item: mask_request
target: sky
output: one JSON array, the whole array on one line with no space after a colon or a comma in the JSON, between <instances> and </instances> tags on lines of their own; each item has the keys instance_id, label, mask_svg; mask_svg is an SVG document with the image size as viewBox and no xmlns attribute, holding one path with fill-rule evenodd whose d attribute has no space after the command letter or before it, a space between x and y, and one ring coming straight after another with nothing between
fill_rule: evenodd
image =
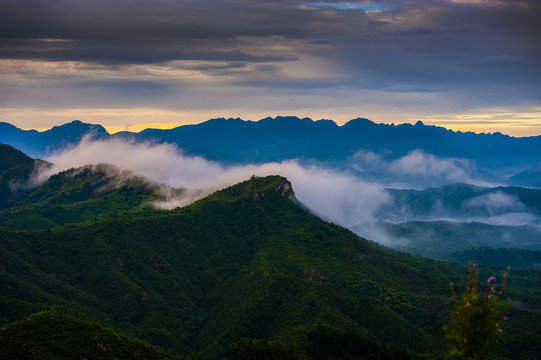
<instances>
[{"instance_id":1,"label":"sky","mask_svg":"<svg viewBox=\"0 0 541 360\"><path fill-rule=\"evenodd\" d=\"M43 130L74 120L101 124L110 132L125 130L138 131L148 127L168 128L201 122L216 117L238 117L248 120L280 115L333 119L340 125L358 116L385 123L423 122L453 129L503 133L515 136L541 136L541 0L386 0L376 1L224 0L218 1L196 0L0 0L0 120L22 128Z\"/></svg>"}]
</instances>

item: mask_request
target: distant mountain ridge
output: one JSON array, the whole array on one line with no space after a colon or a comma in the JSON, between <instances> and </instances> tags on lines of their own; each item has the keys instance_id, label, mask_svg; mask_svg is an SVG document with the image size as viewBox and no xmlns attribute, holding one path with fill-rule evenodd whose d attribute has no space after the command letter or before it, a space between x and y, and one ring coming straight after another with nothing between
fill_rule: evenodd
<instances>
[{"instance_id":1,"label":"distant mountain ridge","mask_svg":"<svg viewBox=\"0 0 541 360\"><path fill-rule=\"evenodd\" d=\"M111 135L100 125L84 123L78 120L75 120L60 126L55 126L48 130L40 132L36 130L22 130L8 123L0 122L0 143L8 144L22 151L30 156L39 158L71 145L79 143L85 135L90 134L96 138L107 137Z\"/></svg>"},{"instance_id":2,"label":"distant mountain ridge","mask_svg":"<svg viewBox=\"0 0 541 360\"><path fill-rule=\"evenodd\" d=\"M526 186L541 187L541 162L511 177L510 180L514 183L518 185Z\"/></svg>"},{"instance_id":3,"label":"distant mountain ridge","mask_svg":"<svg viewBox=\"0 0 541 360\"><path fill-rule=\"evenodd\" d=\"M186 154L203 156L207 159L233 164L244 163L260 163L298 158L337 162L344 161L361 149L387 154L391 159L403 156L414 150L420 150L442 157L455 157L475 160L480 167L531 166L541 161L541 136L517 138L497 133L492 134L465 132L457 132L440 127L424 124L420 121L413 125L405 123L400 125L376 123L364 118L353 119L341 126L330 120L316 120L287 116L278 116L274 118L269 117L256 121L246 121L239 118L219 118L193 125L183 125L169 130L147 129L137 133L125 131L110 135L102 126L83 123L77 120L43 132L19 129L7 123L0 123L0 142L14 146L33 157L41 157L64 147L78 143L86 134L102 139L116 138L161 143L165 142L177 144Z\"/></svg>"}]
</instances>

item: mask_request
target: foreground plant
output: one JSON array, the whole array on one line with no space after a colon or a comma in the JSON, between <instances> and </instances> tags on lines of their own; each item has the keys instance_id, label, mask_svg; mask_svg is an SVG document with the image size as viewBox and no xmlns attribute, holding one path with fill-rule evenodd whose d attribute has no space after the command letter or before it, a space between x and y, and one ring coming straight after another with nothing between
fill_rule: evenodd
<instances>
[{"instance_id":1,"label":"foreground plant","mask_svg":"<svg viewBox=\"0 0 541 360\"><path fill-rule=\"evenodd\" d=\"M496 289L494 283L496 279L494 274L487 279L487 286L484 294L478 296L478 281L479 271L475 269L475 264L470 260L467 291L463 294L461 299L457 298L453 283L450 284L455 304L455 308L451 315L450 322L444 326L447 342L447 349L446 358L457 359L491 359L498 358L497 353L503 325L506 319L505 314L510 304L511 300L504 301L500 300L509 272L509 267L504 274L500 286Z\"/></svg>"}]
</instances>

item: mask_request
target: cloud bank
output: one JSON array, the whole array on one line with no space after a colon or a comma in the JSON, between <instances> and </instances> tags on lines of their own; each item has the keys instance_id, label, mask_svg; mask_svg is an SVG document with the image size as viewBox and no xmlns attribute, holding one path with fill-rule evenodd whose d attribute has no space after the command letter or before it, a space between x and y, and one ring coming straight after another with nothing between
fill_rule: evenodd
<instances>
[{"instance_id":1,"label":"cloud bank","mask_svg":"<svg viewBox=\"0 0 541 360\"><path fill-rule=\"evenodd\" d=\"M176 145L164 144L140 143L117 139L95 140L85 136L80 144L53 155L45 159L54 164L38 171L34 180L36 184L44 181L54 173L90 164L110 164L119 169L128 169L124 174L141 176L164 186L159 189L165 199L154 202L154 206L161 209L170 209L187 205L215 191L247 179L251 176L281 175L287 177L292 183L298 199L314 213L324 219L354 230L359 235L393 247L410 246L415 239L392 236L381 225L381 208L393 209L397 206L384 186L373 179L369 181L348 170L331 169L321 164L308 164L295 160L268 163L260 165L227 166L196 156L186 156ZM444 159L418 151L412 152L401 158L389 161L383 160L387 155L361 151L352 157L357 163L359 169L366 171L382 168L393 175L414 181L463 181L469 179L467 171L471 165L468 161L457 159ZM541 229L539 216L527 213L528 209L515 197L497 191L465 201L462 205L463 217L453 215L443 207L423 221L442 220L453 222L481 222L487 224L517 226L529 225Z\"/></svg>"},{"instance_id":2,"label":"cloud bank","mask_svg":"<svg viewBox=\"0 0 541 360\"><path fill-rule=\"evenodd\" d=\"M525 211L526 207L517 197L506 194L500 191L497 191L492 193L486 194L469 200L463 204L464 208L485 212L491 216L498 215L511 212L515 213Z\"/></svg>"},{"instance_id":3,"label":"cloud bank","mask_svg":"<svg viewBox=\"0 0 541 360\"><path fill-rule=\"evenodd\" d=\"M497 179L481 172L472 160L460 158L444 158L433 155L420 150L414 150L409 152L404 156L397 159L386 159L390 154L379 154L365 150L360 150L347 160L349 166L359 172L361 176L389 187L398 188L423 189L429 186L435 187L447 184L460 182L483 186L491 186L498 185Z\"/></svg>"},{"instance_id":4,"label":"cloud bank","mask_svg":"<svg viewBox=\"0 0 541 360\"><path fill-rule=\"evenodd\" d=\"M146 178L154 182L172 187L185 189L183 193L163 191L167 199L154 204L160 208L166 209L186 205L217 190L247 179L252 175L262 176L278 174L287 177L293 184L298 199L314 212L322 217L347 227L358 223L372 221L376 209L382 204L389 201L388 195L381 185L366 182L351 174L314 165L302 165L295 160L278 163L225 167L218 163L195 156L185 156L175 145L163 144L138 143L116 139L101 141L85 137L78 145L46 158L53 166L42 169L36 176L35 182L43 182L53 174L72 168L92 164L107 163L122 169L127 169L135 174Z\"/></svg>"}]
</instances>

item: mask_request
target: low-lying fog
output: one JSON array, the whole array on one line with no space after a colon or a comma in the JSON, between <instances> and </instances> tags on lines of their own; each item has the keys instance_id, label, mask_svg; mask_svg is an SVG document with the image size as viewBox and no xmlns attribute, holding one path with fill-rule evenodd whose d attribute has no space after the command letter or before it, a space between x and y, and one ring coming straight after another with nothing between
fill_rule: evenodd
<instances>
[{"instance_id":1,"label":"low-lying fog","mask_svg":"<svg viewBox=\"0 0 541 360\"><path fill-rule=\"evenodd\" d=\"M348 168L333 169L318 163L294 160L256 165L227 166L196 156L186 156L176 145L164 144L138 143L116 139L103 141L86 138L78 145L55 154L45 159L54 165L37 171L34 183L42 183L55 173L72 168L90 164L107 163L122 169L127 169L154 182L176 188L188 189L180 197L177 192L165 193L167 199L154 205L159 208L167 209L186 205L217 190L247 179L251 176L282 175L291 181L298 199L316 214L323 218L349 228L370 239L392 246L399 246L405 241L390 235L378 224L383 221L399 222L422 219L411 212L401 217L405 205L396 203L387 188L418 189L460 182L483 186L496 186L500 184L490 182L471 160L454 158L442 158L419 151L413 151L400 159L384 160L385 156L361 150L348 160ZM466 200L458 207L465 210L447 209L443 204L426 204L433 207L422 220L444 220L458 222L476 222L501 225L534 225L541 233L541 218L514 196L498 191ZM384 214L380 213L382 208L391 210Z\"/></svg>"}]
</instances>

